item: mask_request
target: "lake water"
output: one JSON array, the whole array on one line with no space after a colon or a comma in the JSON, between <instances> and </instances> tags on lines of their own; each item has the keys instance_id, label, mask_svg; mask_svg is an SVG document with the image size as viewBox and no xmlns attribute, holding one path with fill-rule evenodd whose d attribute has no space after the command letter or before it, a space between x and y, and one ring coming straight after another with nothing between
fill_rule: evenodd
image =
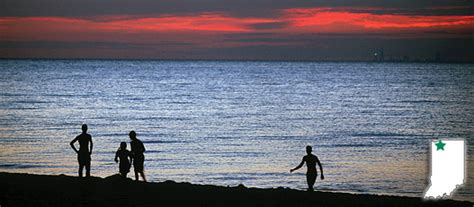
<instances>
[{"instance_id":1,"label":"lake water","mask_svg":"<svg viewBox=\"0 0 474 207\"><path fill-rule=\"evenodd\" d=\"M87 123L94 142L92 161L92 175L105 177L118 172L118 165L112 160L121 141L129 142L128 132L134 129L147 148L145 166L148 179L157 182L168 180L226 186L244 185L252 187L271 188L279 186L306 189L305 168L290 175L289 169L295 167L305 154L305 145L312 145L324 168L325 181L317 180L315 188L320 190L378 194L394 194L420 197L428 184L429 144L432 139L445 138L463 138L467 143L467 184L456 195L456 199L474 201L474 65L399 63L322 63L300 62L174 61L4 60L0 60L0 171L45 174L58 174L77 175L76 155L68 143L81 132L81 124Z\"/></svg>"}]
</instances>

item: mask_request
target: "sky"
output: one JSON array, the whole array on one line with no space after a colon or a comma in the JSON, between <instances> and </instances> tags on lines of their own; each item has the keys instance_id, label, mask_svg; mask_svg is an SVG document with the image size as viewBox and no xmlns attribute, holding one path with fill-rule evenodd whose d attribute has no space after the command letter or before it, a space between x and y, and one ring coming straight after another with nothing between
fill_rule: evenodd
<instances>
[{"instance_id":1,"label":"sky","mask_svg":"<svg viewBox=\"0 0 474 207\"><path fill-rule=\"evenodd\" d=\"M153 59L270 60L350 61L372 61L377 56L380 60L382 52L385 60L432 60L474 62L474 0L360 0L354 1L338 0L149 0L3 0L0 3L0 58L42 58Z\"/></svg>"}]
</instances>

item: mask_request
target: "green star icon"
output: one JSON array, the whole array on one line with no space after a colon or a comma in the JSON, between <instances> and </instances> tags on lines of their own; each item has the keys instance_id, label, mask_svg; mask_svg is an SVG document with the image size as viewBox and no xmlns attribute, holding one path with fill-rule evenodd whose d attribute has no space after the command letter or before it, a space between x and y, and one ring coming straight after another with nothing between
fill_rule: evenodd
<instances>
[{"instance_id":1,"label":"green star icon","mask_svg":"<svg viewBox=\"0 0 474 207\"><path fill-rule=\"evenodd\" d=\"M447 145L440 140L435 144L437 148L436 151L441 150L445 151L444 150L444 146Z\"/></svg>"}]
</instances>

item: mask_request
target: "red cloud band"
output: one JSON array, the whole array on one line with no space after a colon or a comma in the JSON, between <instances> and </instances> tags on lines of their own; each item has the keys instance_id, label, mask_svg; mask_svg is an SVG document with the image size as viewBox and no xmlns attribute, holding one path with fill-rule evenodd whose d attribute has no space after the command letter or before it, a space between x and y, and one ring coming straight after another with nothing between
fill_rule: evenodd
<instances>
[{"instance_id":1,"label":"red cloud band","mask_svg":"<svg viewBox=\"0 0 474 207\"><path fill-rule=\"evenodd\" d=\"M102 17L84 19L76 18L52 17L14 17L0 18L0 40L103 40L119 34L125 34L129 35L145 33L173 34L206 33L218 34L225 33L270 32L283 34L288 33L323 32L334 33L351 33L355 32L366 33L397 29L409 30L413 29L470 28L474 27L474 16L418 16L396 15L382 15L363 12L338 11L325 8L307 8L301 9L296 8L284 10L278 18L257 18L233 17L220 13L207 13L195 15L181 16L139 17L128 16ZM284 23L282 27L270 28L255 27L256 24Z\"/></svg>"},{"instance_id":2,"label":"red cloud band","mask_svg":"<svg viewBox=\"0 0 474 207\"><path fill-rule=\"evenodd\" d=\"M404 28L408 29L421 28L446 27L466 26L472 26L474 23L474 16L418 16L414 15L410 16L406 15L383 15L367 13L353 13L345 11L332 11L325 9L318 8L316 9L289 9L284 11L284 18L291 22L294 27L306 27L317 26L322 27L326 25L334 25L334 24L355 26L368 29L383 29Z\"/></svg>"}]
</instances>

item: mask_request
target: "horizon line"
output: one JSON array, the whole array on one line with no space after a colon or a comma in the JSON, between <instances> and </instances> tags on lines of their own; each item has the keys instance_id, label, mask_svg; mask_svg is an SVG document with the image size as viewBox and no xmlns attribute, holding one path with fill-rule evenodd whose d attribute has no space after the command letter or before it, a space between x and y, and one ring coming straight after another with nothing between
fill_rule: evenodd
<instances>
[{"instance_id":1,"label":"horizon line","mask_svg":"<svg viewBox=\"0 0 474 207\"><path fill-rule=\"evenodd\" d=\"M214 62L303 62L326 63L408 63L449 64L474 64L474 60L443 60L439 61L433 60L422 60L418 59L410 60L387 60L381 61L359 60L321 60L313 59L315 60L305 59L243 59L222 59L202 58L198 59L186 58L182 59L162 58L164 59L156 58L54 58L32 57L27 57L23 58L19 57L14 58L4 57L0 57L0 61L9 60L40 60L55 61L161 61L165 62L167 61L171 62L176 61L191 62L191 61Z\"/></svg>"}]
</instances>

